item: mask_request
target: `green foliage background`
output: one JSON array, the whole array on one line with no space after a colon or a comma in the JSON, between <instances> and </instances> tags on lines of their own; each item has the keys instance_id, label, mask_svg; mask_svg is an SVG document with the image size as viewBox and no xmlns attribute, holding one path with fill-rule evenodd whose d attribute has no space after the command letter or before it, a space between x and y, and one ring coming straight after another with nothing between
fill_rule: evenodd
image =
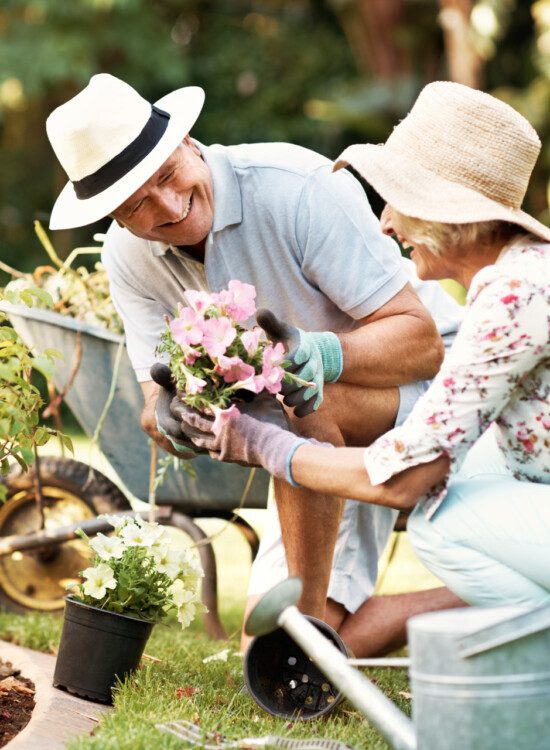
<instances>
[{"instance_id":1,"label":"green foliage background","mask_svg":"<svg viewBox=\"0 0 550 750\"><path fill-rule=\"evenodd\" d=\"M421 87L430 80L447 77L441 32L437 20L439 8L437 0L404 0L405 15L396 37L413 63L406 77L387 83L359 72L336 12L355 0L2 0L0 10L0 258L24 271L46 261L31 228L35 217L47 224L50 207L66 180L45 137L44 120L50 111L82 88L95 72L109 72L124 78L151 101L176 87L197 83L207 90L206 106L192 134L204 143L284 140L299 143L334 158L349 142L384 140L399 117L405 114ZM550 3L546 0L477 0L477 5L490 9L497 26L478 36L485 62L484 87L513 103L530 119L546 142L526 207L547 221L547 186L550 169L550 66L549 55ZM88 244L93 232L107 228L106 222L76 231L55 233L54 242L62 257L75 245Z\"/></svg>"}]
</instances>

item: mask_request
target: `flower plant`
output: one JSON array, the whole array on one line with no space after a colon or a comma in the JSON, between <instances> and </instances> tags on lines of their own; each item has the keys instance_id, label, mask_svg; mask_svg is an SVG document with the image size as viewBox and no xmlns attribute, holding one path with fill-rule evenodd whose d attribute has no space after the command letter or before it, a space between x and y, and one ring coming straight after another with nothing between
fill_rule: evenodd
<instances>
[{"instance_id":1,"label":"flower plant","mask_svg":"<svg viewBox=\"0 0 550 750\"><path fill-rule=\"evenodd\" d=\"M170 367L180 399L187 405L215 416L213 429L216 433L224 421L238 414L236 406L230 405L240 390L257 394L265 390L273 394L280 392L283 378L295 380L303 385L313 385L286 371L285 352L282 343L272 345L258 325L248 330L244 325L256 311L254 286L237 280L230 280L228 289L215 293L187 289L185 296L189 306L180 306L173 321L166 318L167 328L163 333L157 352L169 354Z\"/></svg>"},{"instance_id":2,"label":"flower plant","mask_svg":"<svg viewBox=\"0 0 550 750\"><path fill-rule=\"evenodd\" d=\"M146 521L137 516L135 520L128 517L103 515L114 528L113 536L99 534L90 539L81 529L78 533L87 543L93 554L91 566L80 573L84 580L76 586L77 593L73 598L86 604L117 613L159 623L171 610L175 611L182 628L186 628L198 612L204 612L205 608L198 598L198 583L204 573L192 551L175 549L166 529L157 523Z\"/></svg>"}]
</instances>

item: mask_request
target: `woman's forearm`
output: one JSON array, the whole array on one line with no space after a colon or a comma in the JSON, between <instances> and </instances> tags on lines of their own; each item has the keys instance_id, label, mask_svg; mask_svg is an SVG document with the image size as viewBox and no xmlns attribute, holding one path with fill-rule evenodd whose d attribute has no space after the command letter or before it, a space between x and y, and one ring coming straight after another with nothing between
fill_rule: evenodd
<instances>
[{"instance_id":1,"label":"woman's forearm","mask_svg":"<svg viewBox=\"0 0 550 750\"><path fill-rule=\"evenodd\" d=\"M327 448L305 443L296 450L292 458L291 469L293 479L300 485L313 490L362 501L402 509L411 509L425 492L445 478L449 469L449 459L444 455L428 463L416 466L399 473L384 483L377 485L372 485L363 461L364 448Z\"/></svg>"}]
</instances>

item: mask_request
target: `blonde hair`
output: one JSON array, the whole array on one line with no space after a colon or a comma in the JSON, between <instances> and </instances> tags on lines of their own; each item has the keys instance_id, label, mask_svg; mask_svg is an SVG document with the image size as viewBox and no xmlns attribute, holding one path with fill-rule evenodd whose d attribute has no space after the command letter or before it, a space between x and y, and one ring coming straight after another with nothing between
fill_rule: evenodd
<instances>
[{"instance_id":1,"label":"blonde hair","mask_svg":"<svg viewBox=\"0 0 550 750\"><path fill-rule=\"evenodd\" d=\"M484 245L499 241L506 242L514 236L526 232L520 226L499 220L454 224L428 221L404 215L392 208L392 213L398 217L403 231L411 244L422 244L432 253L437 256L443 255L447 249L457 249L462 246L469 247L477 245Z\"/></svg>"}]
</instances>

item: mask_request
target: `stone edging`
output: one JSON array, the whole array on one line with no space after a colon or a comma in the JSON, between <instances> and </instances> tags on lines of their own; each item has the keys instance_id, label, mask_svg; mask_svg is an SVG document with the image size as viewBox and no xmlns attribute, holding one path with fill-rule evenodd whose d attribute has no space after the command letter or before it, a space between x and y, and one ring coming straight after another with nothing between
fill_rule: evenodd
<instances>
[{"instance_id":1,"label":"stone edging","mask_svg":"<svg viewBox=\"0 0 550 750\"><path fill-rule=\"evenodd\" d=\"M37 652L0 640L0 656L4 661L8 661L26 677L35 683L35 706L29 724L5 746L5 750L62 750L69 739L88 732L97 725L97 720L111 707L81 699L53 687L52 682L55 660L54 656Z\"/></svg>"}]
</instances>

